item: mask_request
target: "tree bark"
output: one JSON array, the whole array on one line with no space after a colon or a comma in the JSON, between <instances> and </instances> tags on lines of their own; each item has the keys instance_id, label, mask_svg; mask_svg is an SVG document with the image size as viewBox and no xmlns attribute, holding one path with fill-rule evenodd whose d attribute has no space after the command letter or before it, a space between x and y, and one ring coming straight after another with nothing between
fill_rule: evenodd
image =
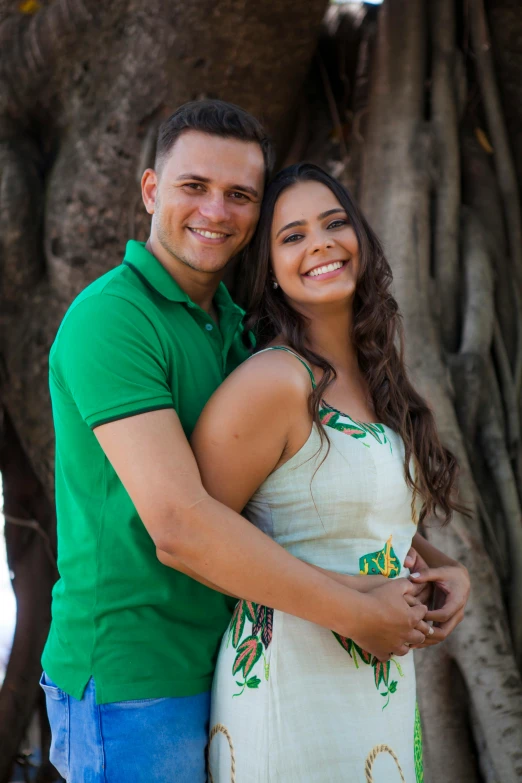
<instances>
[{"instance_id":1,"label":"tree bark","mask_svg":"<svg viewBox=\"0 0 522 783\"><path fill-rule=\"evenodd\" d=\"M454 393L450 383L441 333L430 308L431 269L436 275L440 257L431 253L431 235L438 230L430 225L430 192L441 180L432 181L433 127L425 110L425 81L429 73L426 5L419 0L408 3L407 14L400 0L389 0L382 8L366 139L362 203L369 220L381 236L394 271L395 291L403 314L408 344L408 365L417 384L434 409L442 439L458 457L461 469L460 495L473 511L472 519L457 518L445 531L431 525L427 531L430 540L469 567L473 588L465 620L445 646L465 681L483 746L483 758L488 760L498 781L514 781L521 772L519 752L522 745L522 722L520 718L521 681L513 655L498 578L483 543L471 469L454 408ZM429 728L429 782L447 781L448 770L458 769L463 750L462 743L449 746L447 732L434 732ZM467 719L458 706L458 694L449 693L440 704L438 720L452 726L460 715L459 736L465 736ZM419 678L420 709L429 711L435 682ZM450 342L459 345L459 334L453 334ZM508 519L515 529L521 517ZM469 770L465 779L478 780ZM491 328L486 348L489 355Z\"/></svg>"},{"instance_id":2,"label":"tree bark","mask_svg":"<svg viewBox=\"0 0 522 783\"><path fill-rule=\"evenodd\" d=\"M29 722L41 695L38 683L41 670L40 657L50 624L50 592L57 575L55 563L54 524L52 509L21 447L8 415L5 417L0 448L0 469L3 477L4 511L6 522L6 540L9 568L14 573L13 588L17 604L17 620L12 649L3 686L0 691L0 781L9 781L13 760L19 750Z\"/></svg>"}]
</instances>

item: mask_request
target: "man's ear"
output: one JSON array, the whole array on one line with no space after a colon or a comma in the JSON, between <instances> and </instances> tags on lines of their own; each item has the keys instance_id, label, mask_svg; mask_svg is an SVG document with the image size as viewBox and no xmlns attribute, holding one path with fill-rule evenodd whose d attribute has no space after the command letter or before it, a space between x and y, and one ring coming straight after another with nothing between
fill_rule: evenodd
<instances>
[{"instance_id":1,"label":"man's ear","mask_svg":"<svg viewBox=\"0 0 522 783\"><path fill-rule=\"evenodd\" d=\"M154 214L158 180L158 176L155 170L147 167L142 176L141 182L142 198L146 209L149 214Z\"/></svg>"}]
</instances>

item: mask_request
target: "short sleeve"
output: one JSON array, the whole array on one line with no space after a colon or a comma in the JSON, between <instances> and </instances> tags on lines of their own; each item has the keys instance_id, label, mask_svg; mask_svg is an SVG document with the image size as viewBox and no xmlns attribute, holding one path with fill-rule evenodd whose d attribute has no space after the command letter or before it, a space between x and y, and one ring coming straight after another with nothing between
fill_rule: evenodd
<instances>
[{"instance_id":1,"label":"short sleeve","mask_svg":"<svg viewBox=\"0 0 522 783\"><path fill-rule=\"evenodd\" d=\"M156 328L144 312L127 300L110 294L97 294L77 302L65 316L52 348L50 358L50 371L54 380L72 399L84 421L92 428L107 422L152 410L174 407L172 396L168 381L167 355Z\"/></svg>"}]
</instances>

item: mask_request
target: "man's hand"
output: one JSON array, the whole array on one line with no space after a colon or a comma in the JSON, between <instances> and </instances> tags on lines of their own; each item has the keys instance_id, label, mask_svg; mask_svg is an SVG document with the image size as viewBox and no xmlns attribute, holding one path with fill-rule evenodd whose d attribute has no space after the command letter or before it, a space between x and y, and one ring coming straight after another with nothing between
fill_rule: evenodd
<instances>
[{"instance_id":1,"label":"man's hand","mask_svg":"<svg viewBox=\"0 0 522 783\"><path fill-rule=\"evenodd\" d=\"M381 660L388 660L391 655L404 655L408 653L411 646L422 645L430 627L424 620L428 608L414 597L415 586L406 579L391 579L384 585L364 594L365 610L359 620L356 632L352 633L352 637L357 644Z\"/></svg>"},{"instance_id":2,"label":"man's hand","mask_svg":"<svg viewBox=\"0 0 522 783\"><path fill-rule=\"evenodd\" d=\"M420 574L410 574L410 580L417 584L433 584L434 588L433 609L427 612L424 619L436 623L433 627L433 634L427 636L422 644L414 645L418 647L427 647L444 641L464 617L465 608L470 592L470 581L467 569L460 565L435 568L425 568Z\"/></svg>"}]
</instances>

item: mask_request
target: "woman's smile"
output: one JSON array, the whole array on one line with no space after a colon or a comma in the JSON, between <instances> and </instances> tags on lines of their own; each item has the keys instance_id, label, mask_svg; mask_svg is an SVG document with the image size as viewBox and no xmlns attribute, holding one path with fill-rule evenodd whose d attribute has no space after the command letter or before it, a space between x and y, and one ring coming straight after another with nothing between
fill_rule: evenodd
<instances>
[{"instance_id":1,"label":"woman's smile","mask_svg":"<svg viewBox=\"0 0 522 783\"><path fill-rule=\"evenodd\" d=\"M304 277L310 278L315 281L330 279L339 275L349 262L349 260L337 260L328 262L314 267L302 275Z\"/></svg>"}]
</instances>

